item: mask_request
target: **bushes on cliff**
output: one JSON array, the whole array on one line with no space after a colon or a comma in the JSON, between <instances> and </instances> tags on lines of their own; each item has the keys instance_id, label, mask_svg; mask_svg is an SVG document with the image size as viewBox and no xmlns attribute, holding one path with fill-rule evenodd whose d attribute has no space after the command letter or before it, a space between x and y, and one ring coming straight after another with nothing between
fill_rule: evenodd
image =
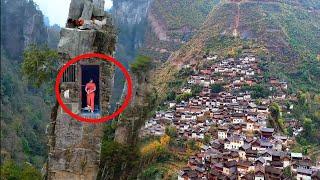
<instances>
[{"instance_id":1,"label":"bushes on cliff","mask_svg":"<svg viewBox=\"0 0 320 180\"><path fill-rule=\"evenodd\" d=\"M23 73L31 83L37 87L38 87L49 82L53 82L57 73L58 63L57 64L58 53L54 50L49 49L47 46L40 46L32 45L26 49L23 54L24 60L22 64L22 71Z\"/></svg>"},{"instance_id":2,"label":"bushes on cliff","mask_svg":"<svg viewBox=\"0 0 320 180\"><path fill-rule=\"evenodd\" d=\"M192 96L192 94L190 93L184 93L180 95L179 94L176 98L176 101L180 103L182 101L188 101Z\"/></svg>"},{"instance_id":3,"label":"bushes on cliff","mask_svg":"<svg viewBox=\"0 0 320 180\"><path fill-rule=\"evenodd\" d=\"M140 74L145 72L150 68L151 64L151 58L146 56L141 55L140 54L130 66L131 69L133 73Z\"/></svg>"},{"instance_id":4,"label":"bushes on cliff","mask_svg":"<svg viewBox=\"0 0 320 180\"><path fill-rule=\"evenodd\" d=\"M314 144L315 145L320 145L320 128L319 130L320 124L320 95L318 94L314 94L306 92L299 92L298 95L298 100L294 105L294 109L293 111L294 117L298 119L303 126L303 131L299 136L297 139L300 144L305 146L306 145Z\"/></svg>"},{"instance_id":5,"label":"bushes on cliff","mask_svg":"<svg viewBox=\"0 0 320 180\"><path fill-rule=\"evenodd\" d=\"M130 172L137 167L138 167L139 163L139 155L136 149L127 145L123 145L112 140L113 141L104 141L101 148L101 165L98 179L112 179L116 177L128 177L131 175L129 174L123 174L123 172Z\"/></svg>"},{"instance_id":6,"label":"bushes on cliff","mask_svg":"<svg viewBox=\"0 0 320 180\"><path fill-rule=\"evenodd\" d=\"M159 139L161 140L155 140L141 147L140 152L143 164L148 164L153 162L158 159L163 159L163 156L167 154L166 152L169 145L170 139L171 139L170 136L166 135L163 136Z\"/></svg>"},{"instance_id":7,"label":"bushes on cliff","mask_svg":"<svg viewBox=\"0 0 320 180\"><path fill-rule=\"evenodd\" d=\"M20 165L28 161L38 168L42 166L47 153L46 146L46 136L44 136L49 117L48 108L45 97L43 97L43 90L39 89L35 89L29 86L25 82L21 80L22 75L20 69L20 64L13 59L8 59L4 52L1 56L1 128L1 152L6 155L2 160L9 158L11 159Z\"/></svg>"},{"instance_id":8,"label":"bushes on cliff","mask_svg":"<svg viewBox=\"0 0 320 180\"><path fill-rule=\"evenodd\" d=\"M42 178L41 173L35 168L29 164L24 164L23 166L19 166L12 161L10 160L5 162L4 163L4 164L0 166L1 172L1 179L16 180L14 179L21 180L41 180Z\"/></svg>"},{"instance_id":9,"label":"bushes on cliff","mask_svg":"<svg viewBox=\"0 0 320 180\"><path fill-rule=\"evenodd\" d=\"M187 78L194 74L194 70L191 68L183 68L180 70L179 71L175 76L178 78L182 79Z\"/></svg>"}]
</instances>

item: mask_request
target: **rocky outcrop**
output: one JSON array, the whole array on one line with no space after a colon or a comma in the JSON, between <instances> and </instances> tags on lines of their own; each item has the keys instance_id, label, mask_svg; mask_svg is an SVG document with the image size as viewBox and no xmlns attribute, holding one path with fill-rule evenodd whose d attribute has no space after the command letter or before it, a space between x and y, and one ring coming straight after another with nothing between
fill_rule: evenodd
<instances>
[{"instance_id":1,"label":"rocky outcrop","mask_svg":"<svg viewBox=\"0 0 320 180\"><path fill-rule=\"evenodd\" d=\"M103 135L103 124L94 124L78 122L67 114L59 107L54 110L49 133L48 179L51 180L92 180L96 179L99 170L101 142ZM60 35L61 37L58 47L58 51L60 55L60 64L64 64L70 59L82 54L94 52L111 55L115 48L115 34L111 23L111 19L107 18L109 20L107 24L103 26L102 30L81 30L77 28L62 28ZM67 90L70 94L68 97L62 96L64 102L70 109L73 113L81 115L83 106L81 100L82 95L79 97L82 91L82 76L81 71L83 66L90 65L94 65L99 67L99 78L96 83L99 83L99 102L95 103L99 105L99 117L109 114L109 103L113 84L114 66L108 63L95 58L85 61L81 61L75 64L76 78L71 82L61 82L61 94ZM71 12L74 9L70 8Z\"/></svg>"},{"instance_id":2,"label":"rocky outcrop","mask_svg":"<svg viewBox=\"0 0 320 180\"><path fill-rule=\"evenodd\" d=\"M117 49L119 53L119 59L123 59L124 64L127 64L134 59L139 49L142 45L144 40L145 32L147 28L147 15L152 2L152 0L115 0L113 6L112 13L115 20L115 24L117 28L121 30L119 34L119 42L117 45Z\"/></svg>"},{"instance_id":3,"label":"rocky outcrop","mask_svg":"<svg viewBox=\"0 0 320 180\"><path fill-rule=\"evenodd\" d=\"M160 41L168 41L171 39L167 36L166 27L159 22L154 15L155 14L149 13L148 15L148 19L151 25L151 26L157 37Z\"/></svg>"},{"instance_id":4,"label":"rocky outcrop","mask_svg":"<svg viewBox=\"0 0 320 180\"><path fill-rule=\"evenodd\" d=\"M127 67L135 58L139 52L139 49L143 46L145 37L145 31L147 30L147 26L148 22L147 17L148 12L153 0L114 0L113 2L112 15L115 22L115 25L119 32L117 45L117 49L116 58L120 61ZM116 83L114 90L114 97L113 102L115 105L121 95L123 87L123 83ZM118 82L123 81L122 73L118 71L116 74L116 78Z\"/></svg>"},{"instance_id":5,"label":"rocky outcrop","mask_svg":"<svg viewBox=\"0 0 320 180\"><path fill-rule=\"evenodd\" d=\"M154 97L154 91L150 87L148 80L150 75L149 70L142 75L134 73L132 73L132 78L134 86L133 85L133 90L132 94L133 94L132 100L128 108L119 116L117 124L117 128L115 132L115 141L121 144L126 145L130 145L135 146L137 142L139 130L144 123L148 116L151 109L155 106ZM124 94L126 94L126 89L124 89Z\"/></svg>"},{"instance_id":6,"label":"rocky outcrop","mask_svg":"<svg viewBox=\"0 0 320 180\"><path fill-rule=\"evenodd\" d=\"M28 45L33 44L45 44L47 40L47 30L44 24L42 12L37 8L33 1L21 0L11 0L9 1L1 0L1 44L3 48L7 53L11 57L15 59L21 59L23 51Z\"/></svg>"},{"instance_id":7,"label":"rocky outcrop","mask_svg":"<svg viewBox=\"0 0 320 180\"><path fill-rule=\"evenodd\" d=\"M117 24L121 25L122 24L127 24L127 26L132 27L139 24L143 23L146 19L152 0L116 0L114 1L113 10L113 15L116 19Z\"/></svg>"}]
</instances>

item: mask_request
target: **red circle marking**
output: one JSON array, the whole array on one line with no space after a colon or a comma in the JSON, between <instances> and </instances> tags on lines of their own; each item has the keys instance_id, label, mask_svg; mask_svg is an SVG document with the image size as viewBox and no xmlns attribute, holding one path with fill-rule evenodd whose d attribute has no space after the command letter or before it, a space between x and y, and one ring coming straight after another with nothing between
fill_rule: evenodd
<instances>
[{"instance_id":1,"label":"red circle marking","mask_svg":"<svg viewBox=\"0 0 320 180\"><path fill-rule=\"evenodd\" d=\"M93 53L90 53L86 54L80 55L74 58L69 61L62 67L57 76L55 86L55 92L57 100L60 105L65 112L75 119L82 122L95 123L102 123L115 118L119 115L126 109L129 104L131 100L132 94L132 80L130 74L122 64L114 58L111 57L103 54ZM103 60L108 62L108 61L116 65L123 73L126 79L127 83L127 94L123 103L119 109L112 114L98 119L94 119L86 118L80 116L74 113L70 110L68 108L64 103L61 98L59 90L60 82L62 78L63 74L67 69L68 67L77 62L83 60L89 60L89 58L99 58Z\"/></svg>"}]
</instances>

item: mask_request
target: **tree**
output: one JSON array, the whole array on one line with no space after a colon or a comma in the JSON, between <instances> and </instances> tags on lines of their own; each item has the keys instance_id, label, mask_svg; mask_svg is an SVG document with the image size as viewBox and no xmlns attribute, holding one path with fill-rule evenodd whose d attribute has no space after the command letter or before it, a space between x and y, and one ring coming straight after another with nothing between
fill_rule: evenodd
<instances>
[{"instance_id":1,"label":"tree","mask_svg":"<svg viewBox=\"0 0 320 180\"><path fill-rule=\"evenodd\" d=\"M175 76L178 78L186 78L194 74L194 72L192 68L183 68L180 70L179 71Z\"/></svg>"},{"instance_id":2,"label":"tree","mask_svg":"<svg viewBox=\"0 0 320 180\"><path fill-rule=\"evenodd\" d=\"M182 94L177 96L176 99L177 102L186 101L188 101L191 96L192 98L192 94L190 93L184 93Z\"/></svg>"},{"instance_id":3,"label":"tree","mask_svg":"<svg viewBox=\"0 0 320 180\"><path fill-rule=\"evenodd\" d=\"M161 137L160 139L160 143L165 149L167 147L170 141L170 137L171 136L165 135Z\"/></svg>"},{"instance_id":4,"label":"tree","mask_svg":"<svg viewBox=\"0 0 320 180\"><path fill-rule=\"evenodd\" d=\"M176 98L176 93L174 91L170 91L167 96L166 100L171 101L175 100Z\"/></svg>"},{"instance_id":5,"label":"tree","mask_svg":"<svg viewBox=\"0 0 320 180\"><path fill-rule=\"evenodd\" d=\"M29 164L25 164L21 173L22 180L41 180L42 178L42 176L40 172L35 168Z\"/></svg>"},{"instance_id":6,"label":"tree","mask_svg":"<svg viewBox=\"0 0 320 180\"><path fill-rule=\"evenodd\" d=\"M261 98L265 98L269 96L270 95L270 91L264 86L260 85L248 86L250 85L245 85L240 89L243 91L250 91L251 93L252 98L256 99Z\"/></svg>"},{"instance_id":7,"label":"tree","mask_svg":"<svg viewBox=\"0 0 320 180\"><path fill-rule=\"evenodd\" d=\"M287 131L288 135L292 137L293 135L293 129L290 125L287 129Z\"/></svg>"},{"instance_id":8,"label":"tree","mask_svg":"<svg viewBox=\"0 0 320 180\"><path fill-rule=\"evenodd\" d=\"M114 179L114 177L119 177L123 175L123 172L126 172L133 169L138 166L139 160L139 154L136 148L127 145L123 145L112 140L110 141L105 141L102 143L101 152L101 161L100 165L101 165L99 174L97 179Z\"/></svg>"},{"instance_id":9,"label":"tree","mask_svg":"<svg viewBox=\"0 0 320 180\"><path fill-rule=\"evenodd\" d=\"M168 126L167 128L166 126L165 133L172 138L176 138L177 136L177 131L176 127L172 126Z\"/></svg>"},{"instance_id":10,"label":"tree","mask_svg":"<svg viewBox=\"0 0 320 180\"><path fill-rule=\"evenodd\" d=\"M211 136L206 134L204 137L203 141L205 144L209 144L211 140Z\"/></svg>"},{"instance_id":11,"label":"tree","mask_svg":"<svg viewBox=\"0 0 320 180\"><path fill-rule=\"evenodd\" d=\"M274 122L277 123L272 125L274 126L276 125L281 131L281 132L285 133L287 131L284 127L284 121L281 117L281 110L280 106L276 103L272 103L269 108L269 110L271 117L273 121L274 124Z\"/></svg>"},{"instance_id":12,"label":"tree","mask_svg":"<svg viewBox=\"0 0 320 180\"><path fill-rule=\"evenodd\" d=\"M311 119L309 118L305 118L303 122L303 130L304 128L303 132L303 136L306 138L311 138L312 136L313 124Z\"/></svg>"},{"instance_id":13,"label":"tree","mask_svg":"<svg viewBox=\"0 0 320 180\"><path fill-rule=\"evenodd\" d=\"M130 67L133 73L135 73L139 75L141 75L147 71L151 66L151 58L146 56L140 55L139 56L138 55L132 64L130 64Z\"/></svg>"},{"instance_id":14,"label":"tree","mask_svg":"<svg viewBox=\"0 0 320 180\"><path fill-rule=\"evenodd\" d=\"M42 175L41 174L36 168L31 165L26 163L21 166L21 167L16 164L11 160L7 160L9 161L5 161L4 164L2 164L0 168L1 170L1 179L4 178L4 179L13 180L40 180L42 179Z\"/></svg>"},{"instance_id":15,"label":"tree","mask_svg":"<svg viewBox=\"0 0 320 180\"><path fill-rule=\"evenodd\" d=\"M191 88L191 92L193 96L197 95L198 94L202 91L203 87L198 85L193 85Z\"/></svg>"},{"instance_id":16,"label":"tree","mask_svg":"<svg viewBox=\"0 0 320 180\"><path fill-rule=\"evenodd\" d=\"M7 160L9 161L5 161L0 167L1 167L1 177L5 179L9 179L16 180L14 179L18 180L20 177L20 171L21 171L19 167L11 160Z\"/></svg>"},{"instance_id":17,"label":"tree","mask_svg":"<svg viewBox=\"0 0 320 180\"><path fill-rule=\"evenodd\" d=\"M192 150L196 150L197 148L196 141L192 139L188 141L188 148L190 148Z\"/></svg>"},{"instance_id":18,"label":"tree","mask_svg":"<svg viewBox=\"0 0 320 180\"><path fill-rule=\"evenodd\" d=\"M291 166L286 166L288 167L284 168L283 172L286 177L292 177L292 175Z\"/></svg>"},{"instance_id":19,"label":"tree","mask_svg":"<svg viewBox=\"0 0 320 180\"><path fill-rule=\"evenodd\" d=\"M269 108L269 109L271 116L274 120L278 120L280 118L280 114L281 110L279 105L276 103L272 103Z\"/></svg>"},{"instance_id":20,"label":"tree","mask_svg":"<svg viewBox=\"0 0 320 180\"><path fill-rule=\"evenodd\" d=\"M212 85L211 86L211 91L214 93L219 93L223 91L224 91L223 85L221 84L214 84Z\"/></svg>"},{"instance_id":21,"label":"tree","mask_svg":"<svg viewBox=\"0 0 320 180\"><path fill-rule=\"evenodd\" d=\"M24 59L22 65L22 71L24 75L29 81L30 82L37 87L39 87L44 84L49 84L47 83L53 84L54 81L58 71L58 53L55 51L50 49L46 46L42 46L40 47L35 45L31 45L25 51L23 55Z\"/></svg>"}]
</instances>

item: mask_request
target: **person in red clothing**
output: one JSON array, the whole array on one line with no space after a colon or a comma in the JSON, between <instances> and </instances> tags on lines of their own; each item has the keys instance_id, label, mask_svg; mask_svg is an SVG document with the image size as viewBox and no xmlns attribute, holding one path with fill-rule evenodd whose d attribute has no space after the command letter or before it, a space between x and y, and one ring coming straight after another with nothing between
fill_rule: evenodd
<instances>
[{"instance_id":1,"label":"person in red clothing","mask_svg":"<svg viewBox=\"0 0 320 180\"><path fill-rule=\"evenodd\" d=\"M93 79L90 79L89 83L87 83L85 87L85 91L87 92L87 106L92 113L94 112L94 101L96 88L96 84L93 81Z\"/></svg>"}]
</instances>

